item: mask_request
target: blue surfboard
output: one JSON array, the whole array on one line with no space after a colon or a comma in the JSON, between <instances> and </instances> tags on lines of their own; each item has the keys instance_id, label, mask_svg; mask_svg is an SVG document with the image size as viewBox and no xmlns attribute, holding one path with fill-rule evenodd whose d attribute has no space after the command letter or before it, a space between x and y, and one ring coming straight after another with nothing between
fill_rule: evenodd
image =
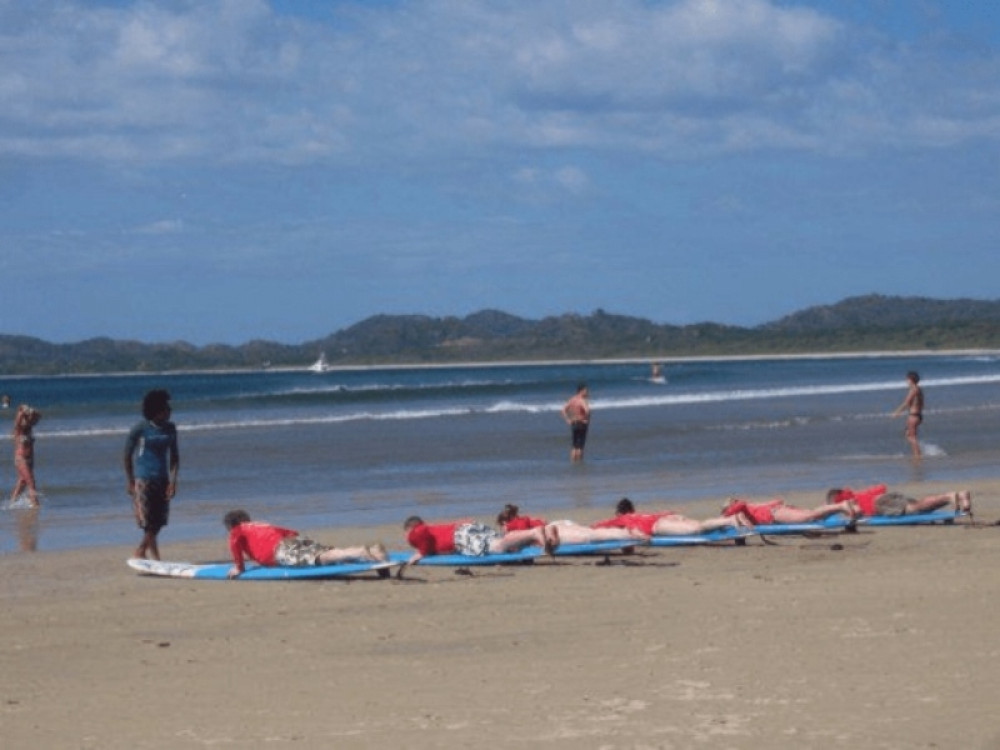
<instances>
[{"instance_id":1,"label":"blue surfboard","mask_svg":"<svg viewBox=\"0 0 1000 750\"><path fill-rule=\"evenodd\" d=\"M483 566L523 563L531 562L545 553L538 547L530 547L520 551L494 554L492 553L480 556L474 556L451 553L425 556L416 564L423 565L454 567ZM412 557L412 553L398 551L389 553L389 560L397 564L405 563Z\"/></svg>"},{"instance_id":2,"label":"blue surfboard","mask_svg":"<svg viewBox=\"0 0 1000 750\"><path fill-rule=\"evenodd\" d=\"M570 544L560 544L554 552L555 556L581 556L608 553L647 545L647 541L640 539L631 539L627 540L606 540L588 543Z\"/></svg>"},{"instance_id":3,"label":"blue surfboard","mask_svg":"<svg viewBox=\"0 0 1000 750\"><path fill-rule=\"evenodd\" d=\"M865 524L869 526L894 526L940 524L952 524L956 520L963 517L967 517L968 513L951 511L935 511L926 513L910 514L899 516L873 516L864 518Z\"/></svg>"},{"instance_id":4,"label":"blue surfboard","mask_svg":"<svg viewBox=\"0 0 1000 750\"><path fill-rule=\"evenodd\" d=\"M851 523L849 519L841 515L835 515L822 520L813 522L760 524L754 526L754 530L761 535L801 534L808 533L829 533L847 530ZM858 518L856 524L867 524L869 519L865 518Z\"/></svg>"},{"instance_id":5,"label":"blue surfboard","mask_svg":"<svg viewBox=\"0 0 1000 750\"><path fill-rule=\"evenodd\" d=\"M756 534L756 529L740 529L731 527L698 534L678 535L660 535L650 538L650 545L656 547L691 546L745 539Z\"/></svg>"},{"instance_id":6,"label":"blue surfboard","mask_svg":"<svg viewBox=\"0 0 1000 750\"><path fill-rule=\"evenodd\" d=\"M233 565L229 563L193 564L194 563L161 561L133 558L126 561L130 567L142 573L154 576L206 580L308 580L336 578L374 571L387 570L399 564L395 562L356 562L304 567L278 567L248 566L243 574L234 579L228 579L228 573Z\"/></svg>"},{"instance_id":7,"label":"blue surfboard","mask_svg":"<svg viewBox=\"0 0 1000 750\"><path fill-rule=\"evenodd\" d=\"M422 558L418 564L425 565L454 566L462 567L472 565L493 565L529 562L547 555L542 548L533 545L516 552L470 556L458 554L433 555ZM572 544L561 544L554 552L554 556L578 556L602 554L645 545L644 541L640 539L608 540L588 543ZM391 552L389 556L392 561L405 562L411 557L411 553L403 552Z\"/></svg>"}]
</instances>

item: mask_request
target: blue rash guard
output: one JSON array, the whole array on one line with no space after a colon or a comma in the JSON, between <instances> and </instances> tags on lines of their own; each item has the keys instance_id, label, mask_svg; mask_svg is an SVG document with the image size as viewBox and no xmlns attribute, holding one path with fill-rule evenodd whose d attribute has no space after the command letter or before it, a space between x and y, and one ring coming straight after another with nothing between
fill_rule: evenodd
<instances>
[{"instance_id":1,"label":"blue rash guard","mask_svg":"<svg viewBox=\"0 0 1000 750\"><path fill-rule=\"evenodd\" d=\"M159 424L149 421L142 421L134 426L129 433L125 449L126 456L134 460L135 479L168 482L170 477L170 458L179 459L176 427L174 423L169 421Z\"/></svg>"}]
</instances>

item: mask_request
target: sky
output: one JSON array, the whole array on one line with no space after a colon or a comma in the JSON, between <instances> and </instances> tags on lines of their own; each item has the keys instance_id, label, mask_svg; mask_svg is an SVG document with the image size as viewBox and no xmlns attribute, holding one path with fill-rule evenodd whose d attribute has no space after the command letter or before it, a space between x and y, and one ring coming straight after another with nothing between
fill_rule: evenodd
<instances>
[{"instance_id":1,"label":"sky","mask_svg":"<svg viewBox=\"0 0 1000 750\"><path fill-rule=\"evenodd\" d=\"M99 337L142 341L240 344L257 339L295 344L318 339L378 313L459 316L493 308L530 319L598 310L679 325L708 321L752 327L808 307L863 294L1000 299L1000 3L988 0L172 0L0 0L0 332L64 343Z\"/></svg>"}]
</instances>

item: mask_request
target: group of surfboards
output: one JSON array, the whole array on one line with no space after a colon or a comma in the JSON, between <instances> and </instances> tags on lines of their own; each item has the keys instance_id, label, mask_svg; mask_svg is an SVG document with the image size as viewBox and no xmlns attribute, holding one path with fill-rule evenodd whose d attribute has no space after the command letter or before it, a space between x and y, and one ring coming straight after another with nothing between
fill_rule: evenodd
<instances>
[{"instance_id":1,"label":"group of surfboards","mask_svg":"<svg viewBox=\"0 0 1000 750\"><path fill-rule=\"evenodd\" d=\"M733 526L695 534L656 535L643 539L635 538L562 544L548 551L535 544L516 551L478 555L454 553L424 555L415 564L452 567L459 569L481 566L530 563L543 556L604 556L604 562L612 562L610 555L627 554L645 546L660 548L708 545L745 545L749 538L779 535L827 535L852 532L862 527L940 524L951 525L970 514L960 510L938 510L897 516L867 516L859 518L832 516L816 522L760 524L751 527ZM301 580L346 577L372 572L387 578L393 568L401 569L413 560L413 552L391 551L385 561L363 561L299 567L250 566L235 580ZM129 566L141 573L154 576L206 580L228 580L231 562L196 563L163 561L131 558L127 562Z\"/></svg>"}]
</instances>

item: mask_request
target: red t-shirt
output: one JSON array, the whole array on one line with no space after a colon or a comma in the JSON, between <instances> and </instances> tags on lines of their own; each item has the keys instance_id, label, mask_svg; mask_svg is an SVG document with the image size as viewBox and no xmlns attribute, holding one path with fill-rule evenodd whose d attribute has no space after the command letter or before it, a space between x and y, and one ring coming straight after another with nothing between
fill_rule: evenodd
<instances>
[{"instance_id":1,"label":"red t-shirt","mask_svg":"<svg viewBox=\"0 0 1000 750\"><path fill-rule=\"evenodd\" d=\"M528 530L546 525L546 521L541 519L535 519L528 517L519 516L506 522L505 527L505 531L519 531Z\"/></svg>"},{"instance_id":2,"label":"red t-shirt","mask_svg":"<svg viewBox=\"0 0 1000 750\"><path fill-rule=\"evenodd\" d=\"M863 516L872 516L877 515L875 504L876 500L888 490L887 485L883 484L879 484L860 491L855 491L849 488L844 488L836 498L836 502L842 502L846 500L853 500L858 506L860 511Z\"/></svg>"},{"instance_id":3,"label":"red t-shirt","mask_svg":"<svg viewBox=\"0 0 1000 750\"><path fill-rule=\"evenodd\" d=\"M741 500L729 505L723 512L724 516L731 517L742 511L754 524L771 524L775 523L773 512L774 508L783 505L783 501L779 500L774 500L767 503L759 504L751 504Z\"/></svg>"},{"instance_id":4,"label":"red t-shirt","mask_svg":"<svg viewBox=\"0 0 1000 750\"><path fill-rule=\"evenodd\" d=\"M261 565L268 566L276 566L275 551L278 545L284 538L298 536L298 531L283 528L260 522L244 522L233 528L229 535L229 545L235 565L240 571L244 570L244 556L249 558Z\"/></svg>"},{"instance_id":5,"label":"red t-shirt","mask_svg":"<svg viewBox=\"0 0 1000 750\"><path fill-rule=\"evenodd\" d=\"M407 542L423 556L454 553L455 549L454 540L454 533L459 523L429 525L424 522L413 527L407 535Z\"/></svg>"},{"instance_id":6,"label":"red t-shirt","mask_svg":"<svg viewBox=\"0 0 1000 750\"><path fill-rule=\"evenodd\" d=\"M671 511L653 514L640 514L636 513L622 514L609 519L594 523L590 526L595 529L606 528L616 528L637 529L647 536L654 536L653 529L658 519L677 514Z\"/></svg>"}]
</instances>

